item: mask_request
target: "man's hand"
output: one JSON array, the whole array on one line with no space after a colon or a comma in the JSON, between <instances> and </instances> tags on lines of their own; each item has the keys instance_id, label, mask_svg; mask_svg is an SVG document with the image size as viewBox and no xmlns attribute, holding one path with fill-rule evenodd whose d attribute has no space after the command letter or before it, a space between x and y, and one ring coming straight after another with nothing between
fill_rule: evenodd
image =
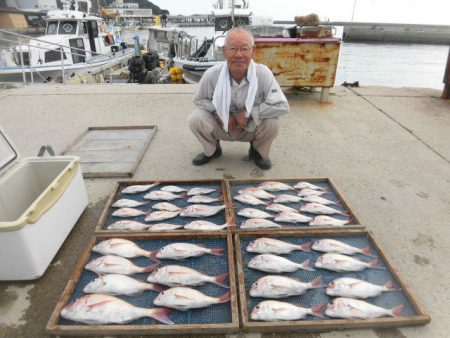
<instances>
[{"instance_id":1,"label":"man's hand","mask_svg":"<svg viewBox=\"0 0 450 338\"><path fill-rule=\"evenodd\" d=\"M238 124L237 123L236 119L234 117L230 116L229 118L228 129L229 132L234 132L236 129Z\"/></svg>"},{"instance_id":2,"label":"man's hand","mask_svg":"<svg viewBox=\"0 0 450 338\"><path fill-rule=\"evenodd\" d=\"M236 122L239 127L243 129L248 126L248 118L245 117L246 112L247 111L243 110L238 113L238 114L234 116Z\"/></svg>"}]
</instances>

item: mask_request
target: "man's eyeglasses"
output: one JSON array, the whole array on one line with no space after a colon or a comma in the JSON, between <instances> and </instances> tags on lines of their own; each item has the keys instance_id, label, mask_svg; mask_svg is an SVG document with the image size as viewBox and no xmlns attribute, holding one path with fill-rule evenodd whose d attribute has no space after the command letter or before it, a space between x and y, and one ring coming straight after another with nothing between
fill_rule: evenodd
<instances>
[{"instance_id":1,"label":"man's eyeglasses","mask_svg":"<svg viewBox=\"0 0 450 338\"><path fill-rule=\"evenodd\" d=\"M253 48L249 46L245 46L240 48L234 47L229 47L227 48L228 52L229 52L233 55L235 55L239 50L243 55L247 55L250 54Z\"/></svg>"}]
</instances>

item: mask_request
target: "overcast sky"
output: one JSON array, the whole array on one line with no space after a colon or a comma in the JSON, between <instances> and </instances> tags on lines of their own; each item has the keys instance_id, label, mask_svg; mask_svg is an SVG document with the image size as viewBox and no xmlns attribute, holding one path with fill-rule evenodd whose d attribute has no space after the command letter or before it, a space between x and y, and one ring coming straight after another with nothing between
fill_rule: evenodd
<instances>
[{"instance_id":1,"label":"overcast sky","mask_svg":"<svg viewBox=\"0 0 450 338\"><path fill-rule=\"evenodd\" d=\"M416 23L450 25L450 0L328 0L249 0L251 9L255 15L270 16L275 20L293 20L294 15L304 15L316 12L322 19L329 19L333 21L351 21L354 3L355 4L354 21L363 22ZM217 1L209 0L195 0L191 1L183 0L151 0L161 8L169 10L171 15L209 14L213 10L212 5Z\"/></svg>"}]
</instances>

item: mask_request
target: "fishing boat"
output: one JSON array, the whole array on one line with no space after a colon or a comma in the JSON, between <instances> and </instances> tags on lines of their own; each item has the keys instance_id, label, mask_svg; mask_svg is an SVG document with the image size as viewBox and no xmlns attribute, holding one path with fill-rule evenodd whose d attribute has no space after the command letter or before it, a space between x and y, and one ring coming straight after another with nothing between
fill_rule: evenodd
<instances>
[{"instance_id":1,"label":"fishing boat","mask_svg":"<svg viewBox=\"0 0 450 338\"><path fill-rule=\"evenodd\" d=\"M178 67L183 69L183 76L186 83L198 83L206 70L213 66L224 62L223 49L225 40L226 32L233 27L246 26L250 24L250 17L252 13L248 7L248 1L228 1L218 0L214 6L213 15L214 19L215 33L212 38L205 38L203 42L199 45L197 38L186 34L178 34L174 42L176 55L173 58L173 63Z\"/></svg>"},{"instance_id":2,"label":"fishing boat","mask_svg":"<svg viewBox=\"0 0 450 338\"><path fill-rule=\"evenodd\" d=\"M52 10L47 13L45 35L38 38L33 38L1 30L4 36L1 40L8 42L19 41L19 44L2 51L0 57L0 82L51 82L55 81L65 82L67 78L80 74L88 72L93 75L122 63L126 63L134 54L134 49L126 48L126 44L120 44L119 35L114 32L107 32L103 19L97 16L90 14L91 4L89 0L74 0L72 10L70 2L63 1L63 10ZM81 2L86 9L84 13L79 6ZM25 43L20 41L30 41Z\"/></svg>"}]
</instances>

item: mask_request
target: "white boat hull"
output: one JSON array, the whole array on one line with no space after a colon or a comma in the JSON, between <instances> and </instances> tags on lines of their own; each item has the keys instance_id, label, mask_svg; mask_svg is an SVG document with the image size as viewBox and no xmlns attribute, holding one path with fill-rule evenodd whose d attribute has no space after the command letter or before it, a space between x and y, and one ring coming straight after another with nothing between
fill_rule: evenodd
<instances>
[{"instance_id":1,"label":"white boat hull","mask_svg":"<svg viewBox=\"0 0 450 338\"><path fill-rule=\"evenodd\" d=\"M22 69L21 67L6 67L0 68L0 82L23 82L24 75L27 83L31 81L41 83L53 81L56 79L61 78L62 68L60 63L59 65L30 67L26 66ZM77 75L89 73L95 75L120 63L126 63L134 54L134 49L129 48L115 53L115 56L110 60L103 56L95 57L91 59L89 63L80 63L64 65L64 71L66 78L69 78ZM31 74L33 72L33 80Z\"/></svg>"}]
</instances>

